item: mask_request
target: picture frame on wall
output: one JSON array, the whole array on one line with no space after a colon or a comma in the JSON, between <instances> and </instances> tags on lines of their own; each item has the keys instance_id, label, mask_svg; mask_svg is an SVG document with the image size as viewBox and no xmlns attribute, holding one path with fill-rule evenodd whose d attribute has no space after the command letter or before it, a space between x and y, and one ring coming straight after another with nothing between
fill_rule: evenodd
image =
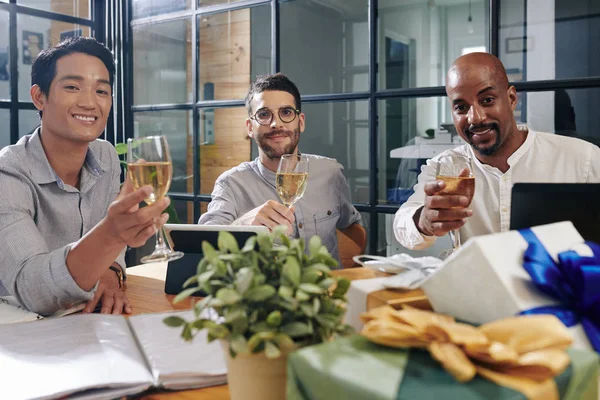
<instances>
[{"instance_id":1,"label":"picture frame on wall","mask_svg":"<svg viewBox=\"0 0 600 400\"><path fill-rule=\"evenodd\" d=\"M79 29L70 30L61 32L60 35L60 42L61 42L69 38L79 37L82 36L83 31L79 27Z\"/></svg>"},{"instance_id":2,"label":"picture frame on wall","mask_svg":"<svg viewBox=\"0 0 600 400\"><path fill-rule=\"evenodd\" d=\"M31 65L32 63L44 47L43 34L41 33L29 31L22 31L22 56L23 64Z\"/></svg>"}]
</instances>

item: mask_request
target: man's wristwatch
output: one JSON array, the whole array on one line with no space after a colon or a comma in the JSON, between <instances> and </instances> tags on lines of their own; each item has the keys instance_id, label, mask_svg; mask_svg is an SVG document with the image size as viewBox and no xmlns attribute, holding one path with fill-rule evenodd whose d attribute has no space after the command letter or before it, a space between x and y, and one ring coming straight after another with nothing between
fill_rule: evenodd
<instances>
[{"instance_id":1,"label":"man's wristwatch","mask_svg":"<svg viewBox=\"0 0 600 400\"><path fill-rule=\"evenodd\" d=\"M124 285L124 283L126 279L125 275L124 275L121 267L119 266L111 265L109 268L116 273L118 279L119 285L119 289L122 289Z\"/></svg>"}]
</instances>

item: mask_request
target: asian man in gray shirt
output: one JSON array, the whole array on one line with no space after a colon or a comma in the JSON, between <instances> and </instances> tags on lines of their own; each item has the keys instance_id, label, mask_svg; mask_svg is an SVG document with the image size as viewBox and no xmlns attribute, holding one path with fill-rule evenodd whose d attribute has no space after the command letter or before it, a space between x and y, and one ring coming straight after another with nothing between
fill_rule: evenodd
<instances>
[{"instance_id":1,"label":"asian man in gray shirt","mask_svg":"<svg viewBox=\"0 0 600 400\"><path fill-rule=\"evenodd\" d=\"M306 190L302 198L290 209L280 203L276 188L275 178L281 156L285 154L299 154L299 140L305 126L305 115L301 111L300 94L295 84L281 73L259 77L251 86L245 101L249 116L246 121L247 135L257 143L259 155L253 162L245 162L221 175L216 181L207 213L202 214L199 224L219 224L262 225L272 229L280 224L286 226L290 235L303 238L306 244L312 235L318 235L331 254L339 261L336 229L344 229L352 224L361 222L360 215L351 202L349 187L343 173L343 168L336 160L318 155L302 154L308 157L310 171Z\"/></svg>"},{"instance_id":2,"label":"asian man in gray shirt","mask_svg":"<svg viewBox=\"0 0 600 400\"><path fill-rule=\"evenodd\" d=\"M41 126L35 132L20 139L17 144L3 148L0 152L0 274L0 296L11 295L29 310L47 315L78 302L86 302L85 312L91 312L99 302L103 313L130 313L131 308L123 290L124 263L123 254L126 246L141 246L155 231L155 219L162 225L169 215L161 213L170 202L166 198L149 207L139 208L138 204L152 192L149 186L133 191L130 181L126 181L119 193L120 169L118 157L112 145L98 138L105 129L112 103L112 86L115 67L111 52L93 38L79 37L40 52L32 67L32 86L30 92L34 104L40 112Z\"/></svg>"}]
</instances>

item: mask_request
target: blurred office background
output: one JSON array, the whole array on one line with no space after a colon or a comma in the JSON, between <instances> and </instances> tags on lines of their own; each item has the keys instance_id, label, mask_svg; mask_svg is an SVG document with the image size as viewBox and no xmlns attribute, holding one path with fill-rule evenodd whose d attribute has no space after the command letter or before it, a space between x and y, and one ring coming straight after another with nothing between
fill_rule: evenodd
<instances>
[{"instance_id":1,"label":"blurred office background","mask_svg":"<svg viewBox=\"0 0 600 400\"><path fill-rule=\"evenodd\" d=\"M499 55L520 95L516 119L534 129L582 138L598 145L600 139L600 1L592 0L94 0L0 0L0 149L34 130L40 123L29 96L31 63L40 49L70 36L92 35L108 45L115 54L118 66L112 114L104 137L115 144L129 138L163 133L169 138L174 164L174 179L170 193L182 223L195 223L206 209L215 180L223 171L257 156L256 146L245 137L246 112L243 100L251 81L259 74L284 72L300 87L307 124L301 139L301 151L335 157L345 168L353 200L368 226L368 253L384 254L396 251L391 228L394 212L410 193L423 160L461 142L452 133L449 106L444 94L445 72L454 59L469 52L484 51Z\"/></svg>"}]
</instances>

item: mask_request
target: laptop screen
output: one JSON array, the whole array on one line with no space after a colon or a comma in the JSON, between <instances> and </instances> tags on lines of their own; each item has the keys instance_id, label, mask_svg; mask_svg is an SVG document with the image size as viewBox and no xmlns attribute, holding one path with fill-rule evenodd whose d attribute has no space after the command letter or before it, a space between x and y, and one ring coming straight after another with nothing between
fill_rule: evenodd
<instances>
[{"instance_id":1,"label":"laptop screen","mask_svg":"<svg viewBox=\"0 0 600 400\"><path fill-rule=\"evenodd\" d=\"M512 190L510 229L514 230L563 221L571 221L585 240L600 243L600 184L550 183L516 183Z\"/></svg>"}]
</instances>

